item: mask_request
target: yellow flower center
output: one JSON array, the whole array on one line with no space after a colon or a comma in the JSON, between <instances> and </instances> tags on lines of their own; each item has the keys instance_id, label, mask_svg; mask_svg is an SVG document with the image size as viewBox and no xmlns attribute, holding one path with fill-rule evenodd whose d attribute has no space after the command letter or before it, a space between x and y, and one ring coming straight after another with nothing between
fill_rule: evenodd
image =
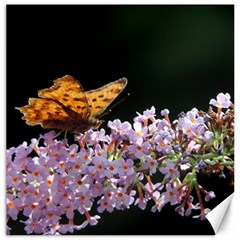
<instances>
[{"instance_id":1,"label":"yellow flower center","mask_svg":"<svg viewBox=\"0 0 240 240\"><path fill-rule=\"evenodd\" d=\"M136 134L137 136L141 136L141 132L139 131L137 131Z\"/></svg>"}]
</instances>

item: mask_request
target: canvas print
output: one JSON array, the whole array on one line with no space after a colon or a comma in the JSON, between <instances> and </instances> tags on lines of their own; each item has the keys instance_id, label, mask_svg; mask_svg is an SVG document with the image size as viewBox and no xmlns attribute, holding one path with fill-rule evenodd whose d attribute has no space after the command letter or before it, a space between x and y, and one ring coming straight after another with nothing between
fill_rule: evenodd
<instances>
[{"instance_id":1,"label":"canvas print","mask_svg":"<svg viewBox=\"0 0 240 240\"><path fill-rule=\"evenodd\" d=\"M13 235L209 235L216 234L206 216L223 201L234 192L234 5L228 5L7 5L7 139L6 162L6 235Z\"/></svg>"}]
</instances>

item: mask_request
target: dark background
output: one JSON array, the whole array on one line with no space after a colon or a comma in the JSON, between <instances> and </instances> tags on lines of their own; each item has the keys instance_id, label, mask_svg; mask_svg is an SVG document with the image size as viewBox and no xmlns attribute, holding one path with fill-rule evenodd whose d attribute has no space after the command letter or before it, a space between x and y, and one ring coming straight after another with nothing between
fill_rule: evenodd
<instances>
[{"instance_id":1,"label":"dark background","mask_svg":"<svg viewBox=\"0 0 240 240\"><path fill-rule=\"evenodd\" d=\"M7 12L7 147L17 146L24 141L30 142L30 138L37 138L40 133L47 132L39 126L29 127L21 118L22 114L13 107L26 105L29 97L37 97L37 90L51 86L54 79L69 74L77 78L86 90L94 89L121 77L127 77L129 82L125 90L118 99L124 97L126 93L131 93L130 97L113 109L111 113L104 117L105 121L118 118L123 121L127 120L131 122L136 115L136 111L141 112L152 106L156 106L158 118L162 109L166 108L170 109L170 117L173 121L181 111L187 111L195 107L202 110L207 110L210 98L215 98L219 92L229 92L233 101L234 88L234 5L144 5L140 6L122 5L77 5L73 6L65 5L60 6L40 5L7 5ZM174 208L164 208L162 212L153 214L149 209L144 211L134 207L130 210L121 212L117 211L111 214L103 214L98 226L85 228L80 234L209 234L213 231L206 221L201 222L188 218L183 218L174 212ZM214 207L234 190L228 186L227 180L219 180L216 175L208 180L208 190L214 190L217 198L205 206ZM21 234L21 224L14 223L14 234ZM150 224L151 228L147 228L146 224Z\"/></svg>"}]
</instances>

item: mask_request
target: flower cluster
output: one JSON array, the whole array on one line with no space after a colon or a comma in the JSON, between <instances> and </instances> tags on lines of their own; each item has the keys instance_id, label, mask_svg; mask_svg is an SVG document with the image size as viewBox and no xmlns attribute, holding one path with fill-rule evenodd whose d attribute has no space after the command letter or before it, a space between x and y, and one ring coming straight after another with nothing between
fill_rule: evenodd
<instances>
[{"instance_id":1,"label":"flower cluster","mask_svg":"<svg viewBox=\"0 0 240 240\"><path fill-rule=\"evenodd\" d=\"M214 192L206 189L198 183L198 174L204 172L208 173L217 172L224 177L224 169L228 170L233 178L234 134L234 118L233 105L228 94L221 94L217 95L217 100L212 99L209 103L218 108L217 114L210 108L208 112L199 111L195 108L186 113L181 113L178 119L171 123L168 109L161 111L162 118L156 118L156 112L154 107L138 115L132 124L118 120L108 122L111 133L107 135L104 129L97 131L91 130L83 134L75 135L75 143L69 144L67 139L57 140L57 134L53 131L40 135L39 139L32 139L29 145L25 142L17 147L13 147L7 150L7 219L17 220L20 212L26 217L25 224L25 230L27 234L35 233L40 234L62 234L82 229L88 225L96 225L101 216L92 214L94 205L99 215L105 211L124 210L128 209L134 204L143 210L151 199L152 211L160 211L167 204L174 206L177 213L183 216L190 216L203 218L211 210L204 207L203 195L206 202L215 197ZM84 216L86 220L77 225L76 214ZM158 181L152 182L152 175L157 176ZM193 198L192 192L197 192L197 199ZM12 231L8 226L8 235ZM225 112L221 110L227 108Z\"/></svg>"}]
</instances>

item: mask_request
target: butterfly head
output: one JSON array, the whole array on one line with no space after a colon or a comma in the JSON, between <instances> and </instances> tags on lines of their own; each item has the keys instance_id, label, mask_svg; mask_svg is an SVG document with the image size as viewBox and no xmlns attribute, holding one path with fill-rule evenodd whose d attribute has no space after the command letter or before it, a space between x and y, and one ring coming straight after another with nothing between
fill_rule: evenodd
<instances>
[{"instance_id":1,"label":"butterfly head","mask_svg":"<svg viewBox=\"0 0 240 240\"><path fill-rule=\"evenodd\" d=\"M92 118L91 128L93 129L97 129L101 126L104 121L105 120L93 119Z\"/></svg>"}]
</instances>

